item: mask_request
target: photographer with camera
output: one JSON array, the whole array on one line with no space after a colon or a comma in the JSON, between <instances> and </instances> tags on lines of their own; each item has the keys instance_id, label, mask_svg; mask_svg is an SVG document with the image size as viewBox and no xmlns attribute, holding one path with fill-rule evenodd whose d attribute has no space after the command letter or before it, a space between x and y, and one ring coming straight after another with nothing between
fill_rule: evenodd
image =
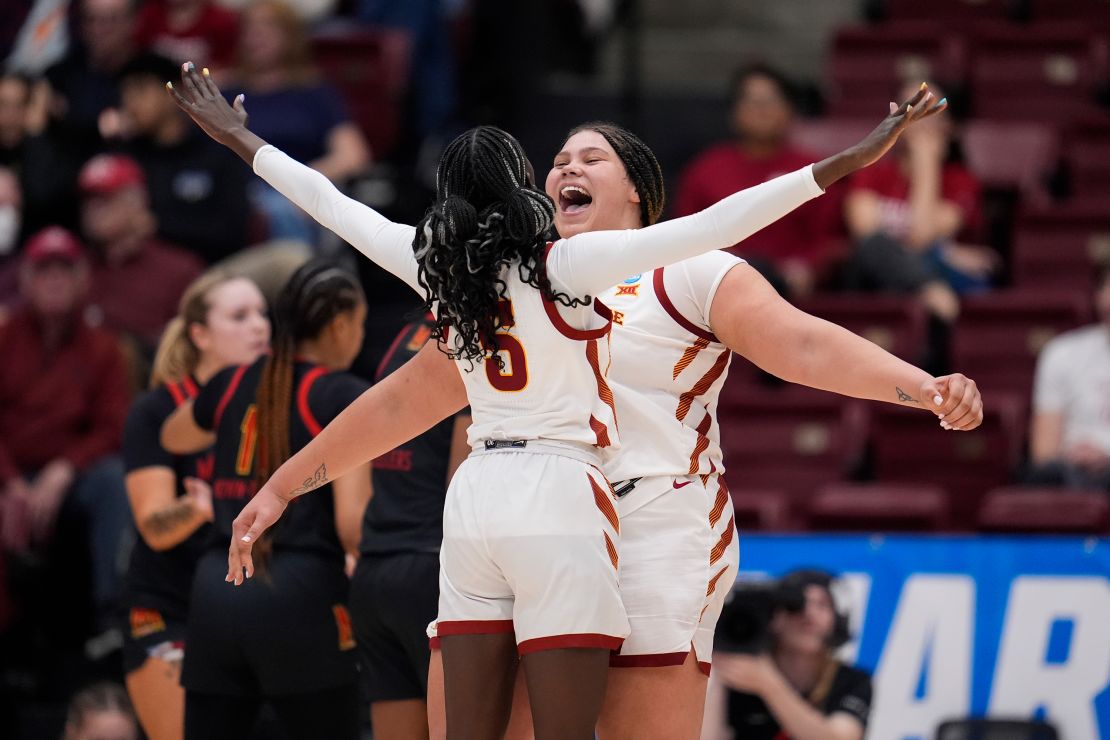
<instances>
[{"instance_id":1,"label":"photographer with camera","mask_svg":"<svg viewBox=\"0 0 1110 740\"><path fill-rule=\"evenodd\" d=\"M834 651L849 640L847 615L838 612L832 591L833 576L821 570L796 570L773 582L740 583L735 588L718 624L712 673L709 684L702 740L863 740L872 698L872 680L866 672L838 661Z\"/></svg>"}]
</instances>

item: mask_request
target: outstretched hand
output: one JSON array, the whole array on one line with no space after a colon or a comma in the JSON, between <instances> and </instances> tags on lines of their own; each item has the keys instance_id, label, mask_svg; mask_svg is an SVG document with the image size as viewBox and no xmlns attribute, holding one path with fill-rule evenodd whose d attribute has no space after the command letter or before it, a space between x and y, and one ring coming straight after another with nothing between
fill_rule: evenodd
<instances>
[{"instance_id":1,"label":"outstretched hand","mask_svg":"<svg viewBox=\"0 0 1110 740\"><path fill-rule=\"evenodd\" d=\"M893 102L889 103L889 115L855 147L857 154L860 158L860 167L866 167L878 160L893 147L903 132L913 124L947 109L947 98L934 103L936 97L928 89L927 83L923 83L915 95L900 106Z\"/></svg>"},{"instance_id":2,"label":"outstretched hand","mask_svg":"<svg viewBox=\"0 0 1110 740\"><path fill-rule=\"evenodd\" d=\"M974 381L962 374L956 373L925 381L920 391L923 404L939 417L941 427L947 430L970 431L980 426L983 420L983 405L981 395Z\"/></svg>"},{"instance_id":3,"label":"outstretched hand","mask_svg":"<svg viewBox=\"0 0 1110 740\"><path fill-rule=\"evenodd\" d=\"M252 162L253 154L265 143L246 129L248 115L244 105L245 96L240 94L229 105L206 68L199 72L191 61L182 65L181 83L177 85L167 81L166 88L177 104L207 134L216 141L231 148L248 162Z\"/></svg>"},{"instance_id":4,"label":"outstretched hand","mask_svg":"<svg viewBox=\"0 0 1110 740\"><path fill-rule=\"evenodd\" d=\"M246 578L250 578L254 573L254 566L252 556L252 548L264 531L276 523L287 507L289 501L264 485L248 503L233 522L231 539L228 558L228 573L224 581L240 586Z\"/></svg>"}]
</instances>

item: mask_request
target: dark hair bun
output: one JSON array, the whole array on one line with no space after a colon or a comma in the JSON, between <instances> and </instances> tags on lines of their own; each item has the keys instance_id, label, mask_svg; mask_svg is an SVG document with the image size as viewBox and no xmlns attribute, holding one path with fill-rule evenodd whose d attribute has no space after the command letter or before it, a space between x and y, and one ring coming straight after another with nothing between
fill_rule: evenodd
<instances>
[{"instance_id":1,"label":"dark hair bun","mask_svg":"<svg viewBox=\"0 0 1110 740\"><path fill-rule=\"evenodd\" d=\"M519 187L510 194L505 204L505 233L514 240L534 240L542 236L551 225L554 215L554 204L547 195L531 188Z\"/></svg>"},{"instance_id":2,"label":"dark hair bun","mask_svg":"<svg viewBox=\"0 0 1110 740\"><path fill-rule=\"evenodd\" d=\"M440 225L446 230L445 240L456 241L464 241L474 236L478 229L478 215L473 205L464 198L457 196L448 196L441 205L442 220Z\"/></svg>"}]
</instances>

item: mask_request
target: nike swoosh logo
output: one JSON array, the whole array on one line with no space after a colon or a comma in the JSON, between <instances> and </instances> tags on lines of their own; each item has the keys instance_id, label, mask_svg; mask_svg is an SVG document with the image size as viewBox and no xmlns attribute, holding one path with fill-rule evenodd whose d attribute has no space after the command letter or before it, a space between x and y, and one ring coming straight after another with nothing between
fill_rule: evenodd
<instances>
[{"instance_id":1,"label":"nike swoosh logo","mask_svg":"<svg viewBox=\"0 0 1110 740\"><path fill-rule=\"evenodd\" d=\"M686 481L680 484L677 480L672 483L674 489L679 489L686 486L691 484L693 481Z\"/></svg>"}]
</instances>

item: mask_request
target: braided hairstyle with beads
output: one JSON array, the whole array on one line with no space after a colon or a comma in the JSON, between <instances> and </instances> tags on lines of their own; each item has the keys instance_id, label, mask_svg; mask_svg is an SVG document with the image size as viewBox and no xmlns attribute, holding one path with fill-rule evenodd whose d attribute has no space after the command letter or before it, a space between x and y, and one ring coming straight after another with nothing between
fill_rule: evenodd
<instances>
[{"instance_id":1,"label":"braided hairstyle with beads","mask_svg":"<svg viewBox=\"0 0 1110 740\"><path fill-rule=\"evenodd\" d=\"M641 219L641 226L649 226L657 222L662 214L665 201L665 189L662 169L653 152L644 141L626 128L612 122L594 121L577 126L568 133L566 139L584 131L592 131L604 137L622 162L629 178L640 197Z\"/></svg>"},{"instance_id":2,"label":"braided hairstyle with beads","mask_svg":"<svg viewBox=\"0 0 1110 740\"><path fill-rule=\"evenodd\" d=\"M478 362L487 357L502 366L496 333L502 326L498 303L506 294L503 270L515 266L522 281L540 290L547 299L569 306L585 305L591 298L579 299L553 289L546 271L545 250L555 206L547 195L535 187L531 167L519 142L507 132L493 126L480 126L463 133L448 145L442 156L437 173L437 200L416 227L414 251L418 264L418 280L428 295L423 309L436 315L432 335L451 358ZM455 333L450 347L446 347L448 328Z\"/></svg>"}]
</instances>

